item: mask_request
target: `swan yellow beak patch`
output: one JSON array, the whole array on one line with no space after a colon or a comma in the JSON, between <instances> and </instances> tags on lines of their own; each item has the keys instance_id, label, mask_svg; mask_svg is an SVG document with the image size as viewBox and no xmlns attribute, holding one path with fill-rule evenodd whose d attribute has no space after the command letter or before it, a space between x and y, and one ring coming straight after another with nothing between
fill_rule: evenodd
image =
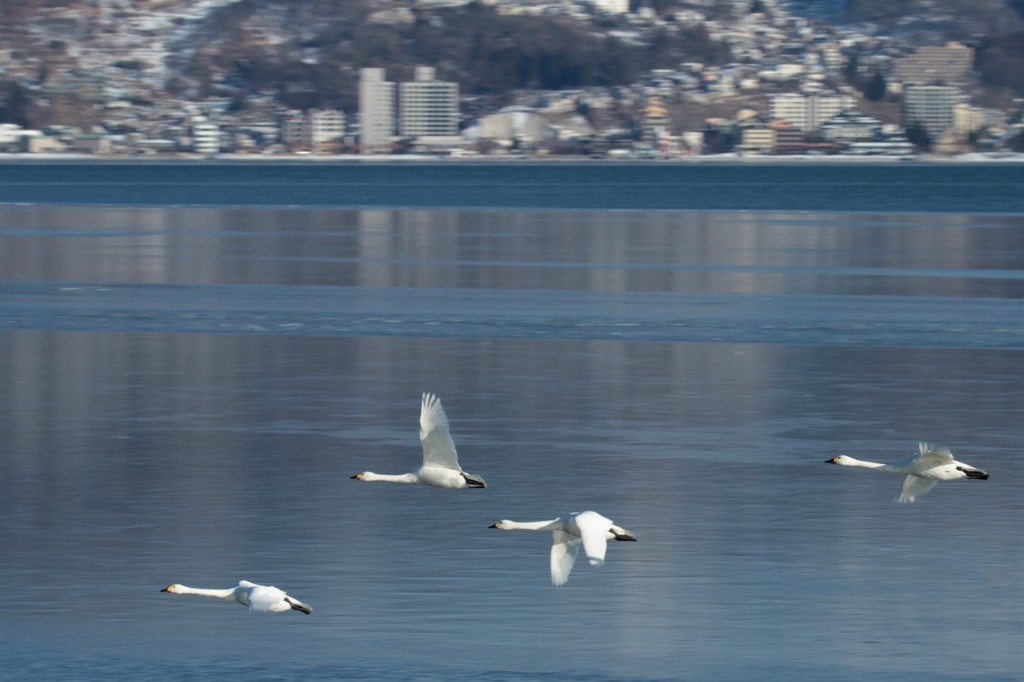
<instances>
[{"instance_id":1,"label":"swan yellow beak patch","mask_svg":"<svg viewBox=\"0 0 1024 682\"><path fill-rule=\"evenodd\" d=\"M161 592L173 592L173 585L161 590Z\"/></svg>"}]
</instances>

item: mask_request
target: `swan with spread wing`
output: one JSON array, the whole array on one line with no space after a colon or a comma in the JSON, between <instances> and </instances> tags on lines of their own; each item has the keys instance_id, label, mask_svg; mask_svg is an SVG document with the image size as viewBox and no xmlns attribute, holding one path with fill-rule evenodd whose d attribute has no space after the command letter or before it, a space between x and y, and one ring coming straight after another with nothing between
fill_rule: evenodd
<instances>
[{"instance_id":1,"label":"swan with spread wing","mask_svg":"<svg viewBox=\"0 0 1024 682\"><path fill-rule=\"evenodd\" d=\"M975 467L956 461L948 448L921 442L919 446L919 452L893 464L885 464L863 461L844 455L829 459L824 462L842 466L863 467L898 474L906 474L898 502L903 503L913 503L917 497L929 492L937 482L965 479L989 479L988 473Z\"/></svg>"},{"instance_id":2,"label":"swan with spread wing","mask_svg":"<svg viewBox=\"0 0 1024 682\"><path fill-rule=\"evenodd\" d=\"M486 483L482 477L464 472L459 464L455 445L449 432L449 422L440 400L437 396L429 393L422 394L420 421L420 439L423 451L423 464L415 472L399 475L378 474L366 471L351 477L363 481L384 481L413 484L418 483L443 488L486 488Z\"/></svg>"},{"instance_id":3,"label":"swan with spread wing","mask_svg":"<svg viewBox=\"0 0 1024 682\"><path fill-rule=\"evenodd\" d=\"M574 565L581 543L592 566L600 566L604 564L608 540L612 539L620 541L637 541L636 536L632 532L614 525L611 520L593 511L566 514L555 519L547 521L521 523L508 520L503 520L489 527L505 530L550 530L552 534L552 544L550 556L550 565L552 584L556 586L565 584Z\"/></svg>"}]
</instances>

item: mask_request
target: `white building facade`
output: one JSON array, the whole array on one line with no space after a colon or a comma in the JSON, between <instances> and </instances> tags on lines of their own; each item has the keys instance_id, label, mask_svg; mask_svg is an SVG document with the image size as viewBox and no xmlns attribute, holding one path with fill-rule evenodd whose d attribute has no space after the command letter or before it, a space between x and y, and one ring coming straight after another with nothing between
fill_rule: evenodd
<instances>
[{"instance_id":1,"label":"white building facade","mask_svg":"<svg viewBox=\"0 0 1024 682\"><path fill-rule=\"evenodd\" d=\"M315 146L340 140L344 136L346 119L344 113L333 109L315 110L310 111L311 129L311 143Z\"/></svg>"},{"instance_id":2,"label":"white building facade","mask_svg":"<svg viewBox=\"0 0 1024 682\"><path fill-rule=\"evenodd\" d=\"M0 145L14 144L19 143L21 139L26 132L20 125L9 123L0 123Z\"/></svg>"},{"instance_id":3,"label":"white building facade","mask_svg":"<svg viewBox=\"0 0 1024 682\"><path fill-rule=\"evenodd\" d=\"M826 140L841 143L848 143L875 140L881 136L882 123L875 118L852 112L845 112L826 121L821 127L821 135Z\"/></svg>"},{"instance_id":4,"label":"white building facade","mask_svg":"<svg viewBox=\"0 0 1024 682\"><path fill-rule=\"evenodd\" d=\"M214 123L208 121L203 117L194 117L192 124L192 141L193 151L202 154L213 154L220 152L220 133L219 126Z\"/></svg>"},{"instance_id":5,"label":"white building facade","mask_svg":"<svg viewBox=\"0 0 1024 682\"><path fill-rule=\"evenodd\" d=\"M908 127L920 122L926 129L930 138L936 138L954 125L954 108L959 100L959 89L953 86L915 85L906 87L904 91L904 123Z\"/></svg>"},{"instance_id":6,"label":"white building facade","mask_svg":"<svg viewBox=\"0 0 1024 682\"><path fill-rule=\"evenodd\" d=\"M600 11L616 14L625 14L629 12L630 6L630 0L593 0L594 7Z\"/></svg>"},{"instance_id":7,"label":"white building facade","mask_svg":"<svg viewBox=\"0 0 1024 682\"><path fill-rule=\"evenodd\" d=\"M823 92L807 95L789 93L771 96L770 118L779 119L787 122L805 133L816 133L825 122L843 112L853 108L855 100L849 95L833 92Z\"/></svg>"},{"instance_id":8,"label":"white building facade","mask_svg":"<svg viewBox=\"0 0 1024 682\"><path fill-rule=\"evenodd\" d=\"M360 153L369 154L390 152L391 143L395 127L395 83L385 80L385 70L381 68L362 68L360 72L359 97L360 127Z\"/></svg>"},{"instance_id":9,"label":"white building facade","mask_svg":"<svg viewBox=\"0 0 1024 682\"><path fill-rule=\"evenodd\" d=\"M807 111L806 96L796 93L787 93L772 96L770 104L770 118L779 119L787 122L802 131L807 131Z\"/></svg>"},{"instance_id":10,"label":"white building facade","mask_svg":"<svg viewBox=\"0 0 1024 682\"><path fill-rule=\"evenodd\" d=\"M415 80L411 82L401 83L399 87L399 132L402 137L430 137L453 136L458 135L459 111L459 89L457 83L436 81L436 70L432 67L418 66L415 71Z\"/></svg>"}]
</instances>

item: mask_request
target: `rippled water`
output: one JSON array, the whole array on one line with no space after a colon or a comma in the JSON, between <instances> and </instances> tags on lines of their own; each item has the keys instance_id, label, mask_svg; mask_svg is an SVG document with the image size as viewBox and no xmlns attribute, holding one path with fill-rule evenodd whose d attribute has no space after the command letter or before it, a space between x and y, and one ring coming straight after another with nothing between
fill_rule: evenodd
<instances>
[{"instance_id":1,"label":"rippled water","mask_svg":"<svg viewBox=\"0 0 1024 682\"><path fill-rule=\"evenodd\" d=\"M879 679L908 680L1016 679L1022 667L1024 547L1020 541L1024 356L1024 219L1011 216L814 213L728 213L8 207L0 209L0 579L8 602L0 626L0 679L161 680ZM580 561L564 588L549 585L547 534L489 530L498 519L538 520L592 508L638 534L639 543L615 543L600 570ZM350 481L361 470L403 474L420 459L416 420L422 390L442 396L464 467L487 478L488 489L455 491ZM836 453L889 462L911 453L919 440L934 440L992 475L990 480L940 484L913 506L896 505L901 477L822 464ZM171 582L218 588L245 579L279 586L314 606L314 613L261 616L214 600L157 593Z\"/></svg>"}]
</instances>

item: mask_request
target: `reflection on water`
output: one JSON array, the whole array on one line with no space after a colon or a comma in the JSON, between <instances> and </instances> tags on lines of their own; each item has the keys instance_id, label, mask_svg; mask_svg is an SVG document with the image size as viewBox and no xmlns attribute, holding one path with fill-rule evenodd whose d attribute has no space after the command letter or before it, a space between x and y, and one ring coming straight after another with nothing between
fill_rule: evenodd
<instances>
[{"instance_id":1,"label":"reflection on water","mask_svg":"<svg viewBox=\"0 0 1024 682\"><path fill-rule=\"evenodd\" d=\"M1010 679L1020 670L1022 548L1015 539L1023 485L1020 342L1002 349L932 348L921 328L936 322L952 340L966 310L988 325L1018 326L1020 225L1009 218L850 220L848 216L695 216L390 212L12 209L1 212L5 311L32 322L0 333L0 547L8 616L0 626L0 657L15 662L0 678L107 679L520 679L528 673L551 673L542 679ZM603 569L581 564L563 589L549 586L546 535L487 530L499 518L535 520L591 508L638 533L639 543L615 543ZM358 470L403 473L416 464L419 394L428 389L442 396L465 467L487 478L487 490L450 491L350 481ZM844 453L887 462L908 455L922 438L937 441L993 475L990 480L943 484L913 506L896 506L901 477L825 466L824 458ZM190 334L185 315L216 310L232 325L244 314L327 316L390 305L424 318L405 334L359 333L308 335L284 327ZM805 299L833 324L853 328L876 307L907 327L898 340L806 345L781 344L763 324L806 311ZM234 605L156 592L172 582L216 588L243 579L279 586L314 606L314 615L254 616ZM721 318L744 329L744 342L643 342L643 324L661 324L680 300L694 312L711 299L718 296ZM542 338L522 338L517 331L531 316L550 315L546 290L563 320L637 321L608 339L553 325ZM449 307L446 338L431 337L428 318ZM904 274L829 274L841 268L894 269ZM654 265L723 267L721 271L643 270ZM737 299L764 317L745 323ZM154 321L143 334L136 316L148 312ZM505 316L484 334L479 320ZM770 288L775 302L755 303Z\"/></svg>"},{"instance_id":2,"label":"reflection on water","mask_svg":"<svg viewBox=\"0 0 1024 682\"><path fill-rule=\"evenodd\" d=\"M0 265L8 275L0 285L0 329L144 332L607 340L1024 349L1024 224L1010 217L802 215L424 211L364 211L213 209L89 209L10 208L0 212Z\"/></svg>"},{"instance_id":3,"label":"reflection on water","mask_svg":"<svg viewBox=\"0 0 1024 682\"><path fill-rule=\"evenodd\" d=\"M817 214L548 212L220 209L75 209L10 207L0 210L0 264L8 280L199 284L283 283L293 285L563 289L743 293L1022 296L1024 224L1018 217L946 216L860 216Z\"/></svg>"}]
</instances>

